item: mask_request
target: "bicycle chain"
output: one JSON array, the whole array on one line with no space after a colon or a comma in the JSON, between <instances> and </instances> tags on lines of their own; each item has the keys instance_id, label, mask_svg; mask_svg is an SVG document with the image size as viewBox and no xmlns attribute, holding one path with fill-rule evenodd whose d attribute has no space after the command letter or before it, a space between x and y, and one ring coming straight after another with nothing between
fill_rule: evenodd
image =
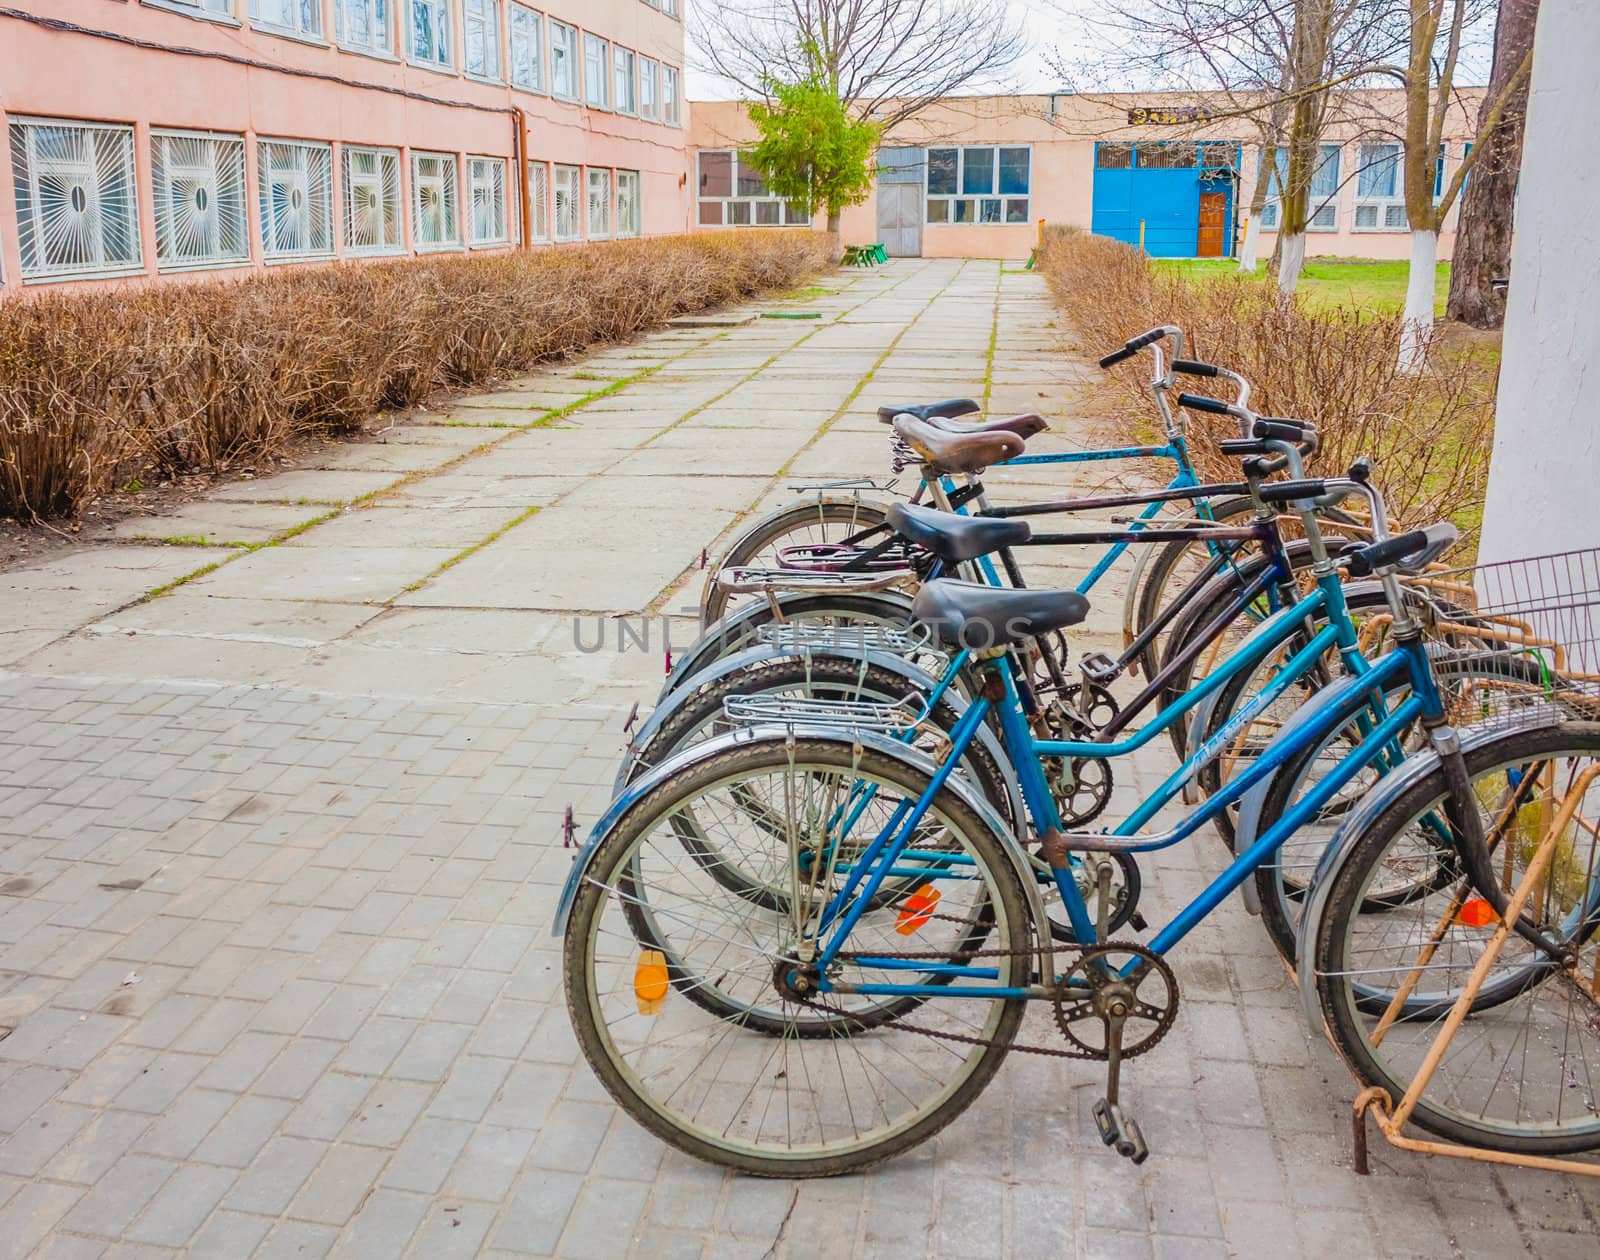
<instances>
[{"instance_id":1,"label":"bicycle chain","mask_svg":"<svg viewBox=\"0 0 1600 1260\"><path fill-rule=\"evenodd\" d=\"M1077 944L1037 945L1021 949L1001 949L876 952L866 956L907 960L950 961L961 959L1034 956L1044 951L1053 958L1058 953L1077 952L1079 961L1092 952L1126 951L1154 959L1164 970L1170 983L1174 1004L1179 1000L1177 979L1159 957L1137 943L1110 941L1090 948ZM1014 1042L1008 1048L1013 1052L1080 1061L1107 1062L1108 1054L1091 1050L1032 1045ZM892 1028L944 1041L977 1046L993 1046L994 1039L928 1028L894 1019ZM818 1001L790 997L793 1001L828 1014L850 1018L850 1012ZM1137 1052L1140 1056L1162 1041L1171 1023L1162 1028ZM931 913L926 917L955 922L969 922L955 915ZM1052 993L1050 1000L1059 1026L1060 993ZM846 962L856 959L862 955L841 953L838 957Z\"/></svg>"}]
</instances>

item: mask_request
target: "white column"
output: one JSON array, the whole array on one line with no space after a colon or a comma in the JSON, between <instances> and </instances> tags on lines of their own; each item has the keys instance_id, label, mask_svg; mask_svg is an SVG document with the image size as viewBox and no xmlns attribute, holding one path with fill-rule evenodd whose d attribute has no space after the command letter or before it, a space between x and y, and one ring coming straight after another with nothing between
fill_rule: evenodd
<instances>
[{"instance_id":1,"label":"white column","mask_svg":"<svg viewBox=\"0 0 1600 1260\"><path fill-rule=\"evenodd\" d=\"M1595 106L1594 67L1600 63L1600 29L1590 0L1543 0L1539 13L1499 389L1497 419L1481 550L1483 562L1600 545L1600 417L1594 387L1600 383L1600 109Z\"/></svg>"}]
</instances>

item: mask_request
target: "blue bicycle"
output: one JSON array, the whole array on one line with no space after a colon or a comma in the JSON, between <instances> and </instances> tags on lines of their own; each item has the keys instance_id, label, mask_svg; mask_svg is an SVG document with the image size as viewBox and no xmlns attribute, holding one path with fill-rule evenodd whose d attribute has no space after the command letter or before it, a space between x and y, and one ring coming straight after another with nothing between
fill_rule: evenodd
<instances>
[{"instance_id":1,"label":"blue bicycle","mask_svg":"<svg viewBox=\"0 0 1600 1260\"><path fill-rule=\"evenodd\" d=\"M1014 591L949 581L930 582L917 597L916 614L981 685L937 758L906 744L904 710L861 704L848 713L727 703L752 725L697 745L646 774L612 804L576 861L558 910L569 1009L580 1044L604 1085L635 1118L673 1145L720 1164L763 1175L831 1175L868 1165L924 1141L971 1104L1014 1046L1030 1001L1048 1009L1062 1041L1040 1052L1105 1063L1108 1089L1094 1110L1104 1140L1137 1162L1148 1153L1141 1131L1120 1107L1120 1064L1156 1045L1177 1017L1178 985L1164 957L1363 771L1392 767L1403 732L1425 729L1445 793L1425 801L1401 861L1360 870L1362 893L1319 910L1319 939L1351 939L1353 917L1462 886L1502 914L1522 853L1485 822L1478 766L1497 784L1524 762L1517 730L1470 743L1470 765L1434 680L1430 657L1394 569L1434 543L1425 533L1388 537L1381 496L1362 480L1280 482L1270 493L1293 505L1335 493L1369 498L1378 539L1359 554L1388 597L1395 648L1318 692L1276 741L1182 820L1152 835L1144 832L1208 759L1341 643L1337 619L1323 624L1226 725L1108 833L1063 830L1044 767L1047 759L1128 753L1243 672L1261 666L1289 627L1343 600L1337 577L1321 572L1311 596L1280 611L1172 711L1118 744L1041 738L1030 725L1029 680L1016 648L1082 619L1085 601L1075 592ZM1339 755L1187 906L1143 944L1106 939L1111 900L1082 894L1080 866L1104 892L1113 876L1111 857L1173 846L1286 767L1333 748ZM1518 970L1485 1004L1494 1010L1543 991L1589 943L1600 918L1583 883L1560 915L1510 916L1527 949L1510 962ZM996 721L1026 815L1010 827L958 768L987 722ZM1349 1027L1384 1009L1392 1022L1433 1018L1451 995L1432 988L1413 1000L1370 972L1357 984L1330 982L1325 1001L1349 1003ZM1076 943L1054 944L1029 854L1036 847L1051 870ZM1453 1104L1447 1087L1434 1109L1461 1125L1472 1103ZM1543 1112L1499 1120L1520 1132L1553 1122ZM1566 747L1600 749L1600 729L1577 732ZM1591 1133L1576 1113L1558 1136L1571 1143ZM738 866L740 880L723 879L705 852Z\"/></svg>"}]
</instances>

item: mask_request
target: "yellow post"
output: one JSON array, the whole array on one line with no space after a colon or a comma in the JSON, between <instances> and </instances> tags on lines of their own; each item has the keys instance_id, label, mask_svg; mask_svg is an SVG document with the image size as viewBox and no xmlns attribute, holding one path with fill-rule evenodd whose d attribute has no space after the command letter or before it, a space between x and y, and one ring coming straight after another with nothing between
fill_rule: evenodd
<instances>
[{"instance_id":1,"label":"yellow post","mask_svg":"<svg viewBox=\"0 0 1600 1260\"><path fill-rule=\"evenodd\" d=\"M1144 253L1145 245L1145 230L1146 224L1144 220L1141 220L1139 230L1139 250Z\"/></svg>"},{"instance_id":2,"label":"yellow post","mask_svg":"<svg viewBox=\"0 0 1600 1260\"><path fill-rule=\"evenodd\" d=\"M1037 221L1037 226L1036 247L1042 247L1046 221L1043 217Z\"/></svg>"}]
</instances>

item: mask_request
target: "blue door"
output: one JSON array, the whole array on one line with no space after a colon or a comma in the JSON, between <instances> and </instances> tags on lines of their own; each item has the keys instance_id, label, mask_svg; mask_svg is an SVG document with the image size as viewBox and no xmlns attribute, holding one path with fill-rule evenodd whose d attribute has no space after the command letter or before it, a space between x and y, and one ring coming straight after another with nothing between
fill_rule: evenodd
<instances>
[{"instance_id":1,"label":"blue door","mask_svg":"<svg viewBox=\"0 0 1600 1260\"><path fill-rule=\"evenodd\" d=\"M1232 144L1173 142L1126 144L1103 142L1096 145L1091 231L1138 246L1142 222L1144 247L1151 257L1195 257L1199 251L1201 192L1223 192L1227 196L1225 240L1232 241L1234 179L1223 173L1236 165L1237 146Z\"/></svg>"}]
</instances>

